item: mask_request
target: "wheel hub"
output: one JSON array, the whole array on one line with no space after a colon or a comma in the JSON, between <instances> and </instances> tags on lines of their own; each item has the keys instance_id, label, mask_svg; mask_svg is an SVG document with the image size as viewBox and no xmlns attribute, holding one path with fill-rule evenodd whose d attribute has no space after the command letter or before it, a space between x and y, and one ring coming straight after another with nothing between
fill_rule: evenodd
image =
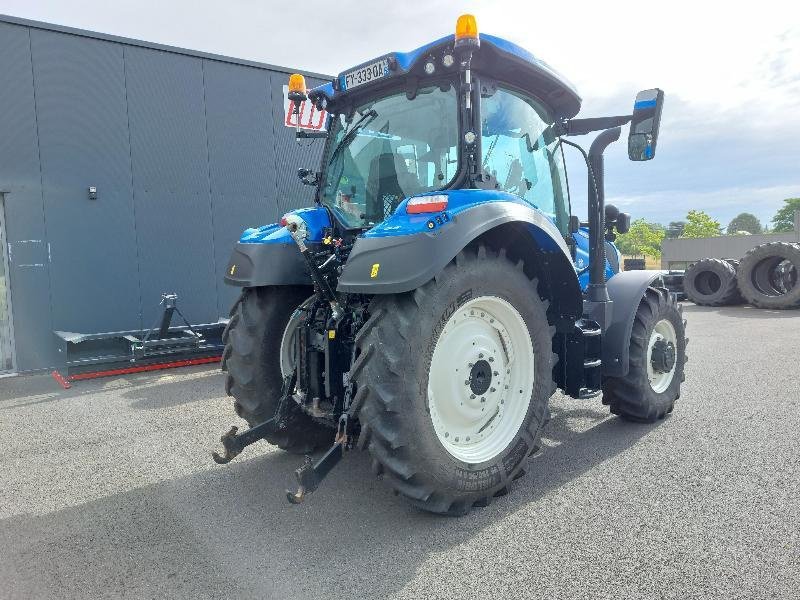
<instances>
[{"instance_id":1,"label":"wheel hub","mask_svg":"<svg viewBox=\"0 0 800 600\"><path fill-rule=\"evenodd\" d=\"M663 393L669 388L675 376L677 361L677 348L678 336L675 328L669 319L661 319L655 325L651 333L647 348L646 361L647 373L651 389L657 393Z\"/></svg>"},{"instance_id":2,"label":"wheel hub","mask_svg":"<svg viewBox=\"0 0 800 600\"><path fill-rule=\"evenodd\" d=\"M651 355L651 363L655 371L659 373L667 373L671 371L675 364L676 358L675 346L672 342L664 339L659 339L654 343Z\"/></svg>"},{"instance_id":3,"label":"wheel hub","mask_svg":"<svg viewBox=\"0 0 800 600\"><path fill-rule=\"evenodd\" d=\"M492 370L490 364L485 360L481 359L473 365L470 371L469 384L471 390L473 394L480 395L484 394L491 388L492 376Z\"/></svg>"}]
</instances>

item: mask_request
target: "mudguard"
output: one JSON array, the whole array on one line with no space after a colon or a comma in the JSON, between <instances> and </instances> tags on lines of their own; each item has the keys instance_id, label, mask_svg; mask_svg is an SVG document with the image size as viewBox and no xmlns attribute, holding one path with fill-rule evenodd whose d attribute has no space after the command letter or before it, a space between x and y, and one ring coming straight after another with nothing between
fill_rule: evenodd
<instances>
[{"instance_id":1,"label":"mudguard","mask_svg":"<svg viewBox=\"0 0 800 600\"><path fill-rule=\"evenodd\" d=\"M478 204L474 204L460 211L438 215L424 215L430 229L402 235L391 235L383 232L392 227L391 220L387 221L388 226L372 235L365 235L357 240L340 277L337 289L343 292L377 294L394 294L414 290L434 277L468 244L482 234L502 224L515 222L527 225L529 232L543 251L559 256L558 260L567 261L570 270L574 273L569 250L560 232L551 221L540 212L524 204L508 201L488 201ZM576 297L580 296L577 278L573 277Z\"/></svg>"},{"instance_id":2,"label":"mudguard","mask_svg":"<svg viewBox=\"0 0 800 600\"><path fill-rule=\"evenodd\" d=\"M311 285L312 281L308 272L306 264L288 230L278 223L245 230L233 251L226 268L224 280L227 284L242 287L249 287L275 285ZM325 229L331 225L329 212L323 207L316 206L295 210L290 213L302 218L305 228L307 245L312 248L321 245Z\"/></svg>"},{"instance_id":3,"label":"mudguard","mask_svg":"<svg viewBox=\"0 0 800 600\"><path fill-rule=\"evenodd\" d=\"M235 286L244 287L275 285L311 285L311 279L304 261L295 244L237 243L233 250L227 268L224 279L227 284Z\"/></svg>"},{"instance_id":4,"label":"mudguard","mask_svg":"<svg viewBox=\"0 0 800 600\"><path fill-rule=\"evenodd\" d=\"M663 271L626 271L614 275L607 283L609 296L613 302L610 323L603 334L602 349L602 368L604 376L617 377L623 377L627 375L629 368L629 355L630 341L636 312L647 288L651 286L664 287L663 278Z\"/></svg>"}]
</instances>

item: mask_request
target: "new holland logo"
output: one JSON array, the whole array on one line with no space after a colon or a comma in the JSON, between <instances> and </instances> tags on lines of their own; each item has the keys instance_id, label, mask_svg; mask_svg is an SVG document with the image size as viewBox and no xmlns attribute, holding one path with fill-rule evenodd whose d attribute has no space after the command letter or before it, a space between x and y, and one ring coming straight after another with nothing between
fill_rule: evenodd
<instances>
[{"instance_id":1,"label":"new holland logo","mask_svg":"<svg viewBox=\"0 0 800 600\"><path fill-rule=\"evenodd\" d=\"M376 263L372 265L370 274L370 278L376 278L378 275L380 264Z\"/></svg>"}]
</instances>

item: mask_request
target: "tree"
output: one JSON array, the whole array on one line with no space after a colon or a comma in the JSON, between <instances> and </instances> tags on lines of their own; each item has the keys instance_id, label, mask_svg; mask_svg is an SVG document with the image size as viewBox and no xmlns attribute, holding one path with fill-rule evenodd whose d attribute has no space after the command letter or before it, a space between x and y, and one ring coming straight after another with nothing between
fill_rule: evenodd
<instances>
[{"instance_id":1,"label":"tree","mask_svg":"<svg viewBox=\"0 0 800 600\"><path fill-rule=\"evenodd\" d=\"M708 214L703 211L695 210L690 210L686 216L687 223L681 236L683 238L702 238L722 235L722 230L719 222L711 218Z\"/></svg>"},{"instance_id":2,"label":"tree","mask_svg":"<svg viewBox=\"0 0 800 600\"><path fill-rule=\"evenodd\" d=\"M773 227L773 232L790 232L794 230L794 214L795 210L800 210L800 198L789 198L784 200L785 205L781 208L780 208L772 219Z\"/></svg>"},{"instance_id":3,"label":"tree","mask_svg":"<svg viewBox=\"0 0 800 600\"><path fill-rule=\"evenodd\" d=\"M666 239L673 239L681 237L681 236L686 225L686 221L671 221L667 227L666 234Z\"/></svg>"},{"instance_id":4,"label":"tree","mask_svg":"<svg viewBox=\"0 0 800 600\"><path fill-rule=\"evenodd\" d=\"M762 227L758 218L754 214L743 212L745 213L741 213L732 220L727 227L727 235L734 235L740 232L747 232L753 234L757 234L762 233Z\"/></svg>"},{"instance_id":5,"label":"tree","mask_svg":"<svg viewBox=\"0 0 800 600\"><path fill-rule=\"evenodd\" d=\"M622 254L630 256L643 255L658 258L661 256L661 244L665 236L665 231L662 225L647 222L643 219L638 219L631 224L628 233L618 235L615 243Z\"/></svg>"}]
</instances>

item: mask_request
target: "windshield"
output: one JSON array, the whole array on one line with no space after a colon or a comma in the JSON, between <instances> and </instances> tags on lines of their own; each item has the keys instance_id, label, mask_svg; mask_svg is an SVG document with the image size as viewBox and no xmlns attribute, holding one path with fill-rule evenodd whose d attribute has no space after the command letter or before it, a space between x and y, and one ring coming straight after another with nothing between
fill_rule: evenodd
<instances>
[{"instance_id":1,"label":"windshield","mask_svg":"<svg viewBox=\"0 0 800 600\"><path fill-rule=\"evenodd\" d=\"M326 156L327 163L320 193L322 202L333 210L348 227L370 226L386 219L404 198L421 193L441 189L453 179L457 171L458 111L456 91L448 82L418 89L415 99L409 100L404 91L358 106L349 122L343 114L334 115L331 125L331 140Z\"/></svg>"}]
</instances>

